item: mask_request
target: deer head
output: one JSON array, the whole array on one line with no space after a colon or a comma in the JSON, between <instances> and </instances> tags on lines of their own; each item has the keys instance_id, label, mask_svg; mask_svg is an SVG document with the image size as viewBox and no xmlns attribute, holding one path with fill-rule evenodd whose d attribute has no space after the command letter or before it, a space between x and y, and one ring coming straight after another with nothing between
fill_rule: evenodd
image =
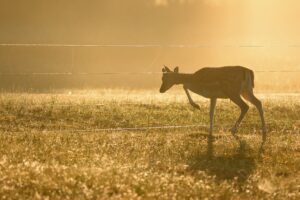
<instances>
[{"instance_id":1,"label":"deer head","mask_svg":"<svg viewBox=\"0 0 300 200\"><path fill-rule=\"evenodd\" d=\"M178 74L179 70L179 68L177 67L174 68L174 71L172 71L166 66L165 65L163 69L162 67L163 76L162 77L162 84L160 88L160 93L164 93L165 92L169 89L175 84L176 84L176 76L173 75Z\"/></svg>"}]
</instances>

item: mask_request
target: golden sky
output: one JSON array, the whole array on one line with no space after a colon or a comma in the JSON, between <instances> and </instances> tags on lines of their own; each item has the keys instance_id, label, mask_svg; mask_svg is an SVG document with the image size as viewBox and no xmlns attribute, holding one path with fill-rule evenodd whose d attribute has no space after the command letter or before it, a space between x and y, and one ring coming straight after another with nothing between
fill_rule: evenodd
<instances>
[{"instance_id":1,"label":"golden sky","mask_svg":"<svg viewBox=\"0 0 300 200\"><path fill-rule=\"evenodd\" d=\"M300 42L299 35L300 31L298 24L300 3L296 0L182 0L93 0L86 1L82 0L29 0L25 1L13 0L1 0L0 15L1 34L0 36L1 42L42 42L49 43L53 42L76 43L135 43L139 42L150 43L156 42L165 43L171 42L176 43L223 43L227 44L238 43L259 43L282 44Z\"/></svg>"},{"instance_id":2,"label":"golden sky","mask_svg":"<svg viewBox=\"0 0 300 200\"><path fill-rule=\"evenodd\" d=\"M122 47L100 48L77 47L72 49L64 47L42 47L38 48L22 47L0 47L0 71L6 71L13 68L19 71L58 71L159 71L162 65L178 65L185 71L190 72L204 66L242 65L257 69L300 69L300 30L299 26L300 12L300 1L296 0L125 0L28 0L24 1L16 0L0 0L0 43L95 44L156 44L165 46L170 45L204 45L200 48L126 48Z\"/></svg>"}]
</instances>

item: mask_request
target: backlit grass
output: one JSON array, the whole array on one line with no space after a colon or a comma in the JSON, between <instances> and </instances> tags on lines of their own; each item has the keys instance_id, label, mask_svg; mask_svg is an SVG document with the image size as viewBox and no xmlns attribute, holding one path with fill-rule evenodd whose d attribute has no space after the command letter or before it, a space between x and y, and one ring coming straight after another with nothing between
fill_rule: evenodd
<instances>
[{"instance_id":1,"label":"backlit grass","mask_svg":"<svg viewBox=\"0 0 300 200\"><path fill-rule=\"evenodd\" d=\"M263 100L268 126L268 136L263 148L260 127L259 115L253 106L250 110L239 130L240 141L236 140L227 132L240 113L235 105L227 99L217 103L214 137L208 137L206 128L191 128L133 131L94 131L95 129L108 128L208 124L208 101L199 97L193 96L200 105L200 112L189 106L183 92L177 91L162 95L154 91L143 91L103 90L103 91L48 94L0 94L0 195L2 199L145 199L153 199L262 199L298 199L300 195L300 139L299 130L300 104L296 95L257 95Z\"/></svg>"}]
</instances>

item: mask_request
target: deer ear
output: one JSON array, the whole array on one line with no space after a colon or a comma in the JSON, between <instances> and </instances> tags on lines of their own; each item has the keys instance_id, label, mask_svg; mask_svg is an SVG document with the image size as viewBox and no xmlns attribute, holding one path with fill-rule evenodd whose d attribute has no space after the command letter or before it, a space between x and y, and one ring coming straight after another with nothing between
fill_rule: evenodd
<instances>
[{"instance_id":1,"label":"deer ear","mask_svg":"<svg viewBox=\"0 0 300 200\"><path fill-rule=\"evenodd\" d=\"M174 69L174 72L177 73L179 72L179 67L177 65Z\"/></svg>"},{"instance_id":2,"label":"deer ear","mask_svg":"<svg viewBox=\"0 0 300 200\"><path fill-rule=\"evenodd\" d=\"M167 72L171 72L171 71L168 67L164 65L165 71Z\"/></svg>"},{"instance_id":3,"label":"deer ear","mask_svg":"<svg viewBox=\"0 0 300 200\"><path fill-rule=\"evenodd\" d=\"M166 71L166 69L164 68L162 68L162 72L165 73Z\"/></svg>"}]
</instances>

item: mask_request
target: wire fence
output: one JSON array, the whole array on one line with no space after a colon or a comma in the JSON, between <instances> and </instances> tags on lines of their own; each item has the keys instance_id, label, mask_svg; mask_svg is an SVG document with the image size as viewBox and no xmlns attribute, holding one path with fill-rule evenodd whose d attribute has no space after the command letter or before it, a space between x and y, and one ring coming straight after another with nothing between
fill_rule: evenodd
<instances>
[{"instance_id":1,"label":"wire fence","mask_svg":"<svg viewBox=\"0 0 300 200\"><path fill-rule=\"evenodd\" d=\"M201 124L183 125L169 125L151 126L129 127L120 127L104 128L82 129L68 129L46 130L48 129L40 130L30 129L31 132L54 133L89 133L116 132L135 132L140 131L163 130L168 130L195 129L199 129L199 128L203 129L208 130L210 126L208 124L203 124L199 123ZM293 130L294 133L299 133L300 127L299 120L294 120L294 122L290 124L292 125L287 125L286 123L279 121L278 122L266 123L266 126L268 130L269 131L275 127L282 130ZM256 131L260 133L261 129L259 121L258 123L242 123L239 128L241 130L246 127L247 128L252 128L252 130L256 132ZM220 129L224 131L222 132L229 132L233 125L233 123L231 124L227 123L227 124L218 125L216 124L214 125L214 129ZM24 132L24 130L20 131L3 131L5 132L20 133ZM299 127L297 128L294 127Z\"/></svg>"},{"instance_id":2,"label":"wire fence","mask_svg":"<svg viewBox=\"0 0 300 200\"><path fill-rule=\"evenodd\" d=\"M296 44L288 45L251 45L247 44L229 45L214 45L198 44L194 45L172 44L161 45L159 44L61 44L33 43L1 43L0 47L70 47L73 51L73 48L84 47L116 48L183 48L213 48L217 47L228 48L257 48L280 47L299 48L300 46ZM207 129L210 127L206 124L198 124L194 125L170 125L152 126L130 127L97 128L93 129L83 129L61 130L41 130L45 133L52 132L112 132L135 131L160 130L181 129L203 128ZM0 72L0 76L88 76L95 75L102 76L125 75L158 75L163 73L161 72L151 71L145 72L141 71L139 72L6 72ZM293 70L254 70L255 72L260 73L300 73L300 66L299 69ZM229 129L233 124L225 124L221 126L214 126L217 128ZM244 124L241 126L247 126L254 125L254 128L257 128L257 124ZM96 106L103 106L103 104L97 104ZM57 105L63 107L68 105ZM17 132L16 130L11 132ZM256 68L261 68L259 67L253 67Z\"/></svg>"},{"instance_id":3,"label":"wire fence","mask_svg":"<svg viewBox=\"0 0 300 200\"><path fill-rule=\"evenodd\" d=\"M27 72L29 73L25 72L5 73L1 73L0 71L0 76L84 76L93 75L97 76L98 75L102 76L121 75L158 75L163 73L161 72ZM254 70L254 72L259 73L300 73L300 70Z\"/></svg>"},{"instance_id":4,"label":"wire fence","mask_svg":"<svg viewBox=\"0 0 300 200\"><path fill-rule=\"evenodd\" d=\"M157 130L163 130L178 129L197 128L208 128L208 126L204 124L200 124L196 125L171 125L151 126L131 127L122 127L104 128L84 129L67 129L47 130L30 130L32 131L46 133L53 133L62 132L60 133L69 132L75 133L82 132L92 133L101 132L117 132L134 131L138 131ZM6 132L20 133L25 131L8 131Z\"/></svg>"},{"instance_id":5,"label":"wire fence","mask_svg":"<svg viewBox=\"0 0 300 200\"><path fill-rule=\"evenodd\" d=\"M159 44L74 44L54 43L1 43L0 46L5 47L104 47L102 48L108 47L117 48L115 47L126 48L212 48L216 47L231 48L265 48L282 47L299 48L300 44L296 44L274 45L252 44L197 44L163 44L165 45Z\"/></svg>"},{"instance_id":6,"label":"wire fence","mask_svg":"<svg viewBox=\"0 0 300 200\"><path fill-rule=\"evenodd\" d=\"M211 48L215 47L236 48L255 48L278 47L283 47L300 48L300 44L275 45L263 45L257 44L253 45L249 44L241 44L231 45L233 44L225 45L197 44L186 45L188 44L167 44L163 45L159 44L75 44L53 43L0 43L0 47L70 47L72 50L72 59L74 58L73 51L73 47L102 47L104 48L109 47L114 48L118 47L123 48ZM79 76L98 75L102 76L123 75L153 75L162 74L162 72L150 71L146 72L140 71L142 72L0 72L0 76ZM300 73L300 66L292 66L293 68L297 67L297 70L254 70L255 72L260 73ZM256 66L255 68L261 68L263 67ZM74 64L72 60L72 64Z\"/></svg>"}]
</instances>

